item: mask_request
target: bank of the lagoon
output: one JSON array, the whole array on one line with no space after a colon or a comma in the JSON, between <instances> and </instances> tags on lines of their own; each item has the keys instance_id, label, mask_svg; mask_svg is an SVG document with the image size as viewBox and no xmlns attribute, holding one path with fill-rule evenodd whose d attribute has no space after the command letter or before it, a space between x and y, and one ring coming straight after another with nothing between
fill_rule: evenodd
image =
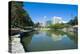
<instances>
[{"instance_id":1,"label":"bank of the lagoon","mask_svg":"<svg viewBox=\"0 0 80 54\"><path fill-rule=\"evenodd\" d=\"M32 30L26 30L18 28L12 28L10 31L10 35L9 46L10 50L9 48L9 52L16 53L24 53L25 52L22 44L21 43L21 39L20 38L22 34L26 32L27 33L34 31Z\"/></svg>"},{"instance_id":2,"label":"bank of the lagoon","mask_svg":"<svg viewBox=\"0 0 80 54\"><path fill-rule=\"evenodd\" d=\"M9 50L10 52L15 53L24 53L25 52L23 47L21 43L20 42L20 37L19 39L20 34L16 34L18 35L11 36L11 42L9 43L11 48L11 50Z\"/></svg>"},{"instance_id":3,"label":"bank of the lagoon","mask_svg":"<svg viewBox=\"0 0 80 54\"><path fill-rule=\"evenodd\" d=\"M77 44L77 38L78 40L77 36L77 32L68 31L64 32L62 29L62 31L60 30L56 30L52 29L54 30L50 29L45 30L47 29L40 29L42 30L39 29L37 30L21 30L18 34L11 36L11 43L10 43L12 47L11 46L12 50L11 50L13 53L18 52L23 52L38 51L42 51L53 50L57 50L72 49L76 49L78 47ZM26 32L21 32L21 31L25 31Z\"/></svg>"}]
</instances>

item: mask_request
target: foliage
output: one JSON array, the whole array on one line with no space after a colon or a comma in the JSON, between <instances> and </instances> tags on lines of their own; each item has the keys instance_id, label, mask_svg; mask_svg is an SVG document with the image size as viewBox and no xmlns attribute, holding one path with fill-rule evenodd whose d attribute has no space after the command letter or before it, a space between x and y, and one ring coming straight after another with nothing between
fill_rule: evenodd
<instances>
[{"instance_id":1,"label":"foliage","mask_svg":"<svg viewBox=\"0 0 80 54\"><path fill-rule=\"evenodd\" d=\"M11 19L10 17L11 21L11 25L15 27L18 27L23 26L21 27L28 26L32 26L33 24L33 23L29 15L23 8L23 2L11 1L10 3L11 7L10 5L11 11Z\"/></svg>"},{"instance_id":2,"label":"foliage","mask_svg":"<svg viewBox=\"0 0 80 54\"><path fill-rule=\"evenodd\" d=\"M72 18L68 23L68 24L73 25L78 25L78 17L76 15L73 20Z\"/></svg>"},{"instance_id":3,"label":"foliage","mask_svg":"<svg viewBox=\"0 0 80 54\"><path fill-rule=\"evenodd\" d=\"M66 26L63 24L53 24L49 26L50 28L59 29L64 28Z\"/></svg>"},{"instance_id":4,"label":"foliage","mask_svg":"<svg viewBox=\"0 0 80 54\"><path fill-rule=\"evenodd\" d=\"M73 20L71 20L67 23L60 23L62 24L56 23L58 24L52 24L47 27L51 28L56 29L61 29L65 27L66 28L70 27L74 25L77 25L78 23L78 19L76 15Z\"/></svg>"},{"instance_id":5,"label":"foliage","mask_svg":"<svg viewBox=\"0 0 80 54\"><path fill-rule=\"evenodd\" d=\"M39 22L35 24L34 27L40 27L40 23Z\"/></svg>"}]
</instances>

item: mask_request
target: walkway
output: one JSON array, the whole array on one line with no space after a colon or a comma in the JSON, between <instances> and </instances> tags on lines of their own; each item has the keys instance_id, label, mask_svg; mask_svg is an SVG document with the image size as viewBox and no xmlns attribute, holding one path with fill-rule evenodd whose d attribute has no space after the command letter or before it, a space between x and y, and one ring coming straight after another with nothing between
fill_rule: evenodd
<instances>
[{"instance_id":1,"label":"walkway","mask_svg":"<svg viewBox=\"0 0 80 54\"><path fill-rule=\"evenodd\" d=\"M11 50L12 48L11 52L14 53L24 53L25 52L23 47L21 43L20 42L20 38L18 38L19 34L17 35L11 36L11 41L12 39L11 46L12 47Z\"/></svg>"}]
</instances>

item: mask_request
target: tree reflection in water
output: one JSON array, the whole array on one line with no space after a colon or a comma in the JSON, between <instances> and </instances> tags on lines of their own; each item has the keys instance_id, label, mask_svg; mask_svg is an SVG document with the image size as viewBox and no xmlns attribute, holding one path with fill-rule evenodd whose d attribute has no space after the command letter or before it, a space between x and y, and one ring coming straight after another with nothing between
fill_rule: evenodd
<instances>
[{"instance_id":1,"label":"tree reflection in water","mask_svg":"<svg viewBox=\"0 0 80 54\"><path fill-rule=\"evenodd\" d=\"M47 30L45 31L35 31L27 33L26 32L21 34L21 38L20 36L21 40L21 42L23 46L25 51L28 52L33 51L37 51L50 50L55 50L59 49L57 50L62 49L72 49L77 48L77 33L73 32L67 32L67 33L62 31L52 30Z\"/></svg>"},{"instance_id":2,"label":"tree reflection in water","mask_svg":"<svg viewBox=\"0 0 80 54\"><path fill-rule=\"evenodd\" d=\"M21 37L20 38L21 40L20 41L22 44L25 51L26 53L26 51L29 52L29 50L27 50L27 46L31 43L32 37L34 34L34 33L37 34L39 33L37 31L33 31L31 32L25 32L20 34Z\"/></svg>"},{"instance_id":3,"label":"tree reflection in water","mask_svg":"<svg viewBox=\"0 0 80 54\"><path fill-rule=\"evenodd\" d=\"M68 36L71 40L76 41L77 44L77 42L78 36L76 35L78 35L77 32L65 32L57 30L50 30L48 31L47 29L46 33L47 31L47 35L52 37L55 41L60 40L65 37ZM66 34L66 35L65 36L65 34Z\"/></svg>"}]
</instances>

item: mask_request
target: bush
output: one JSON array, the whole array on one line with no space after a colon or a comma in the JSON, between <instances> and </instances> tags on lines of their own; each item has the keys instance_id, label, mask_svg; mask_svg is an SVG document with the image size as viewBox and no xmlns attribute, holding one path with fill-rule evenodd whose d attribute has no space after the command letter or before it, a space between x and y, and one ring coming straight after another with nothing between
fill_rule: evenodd
<instances>
[{"instance_id":1,"label":"bush","mask_svg":"<svg viewBox=\"0 0 80 54\"><path fill-rule=\"evenodd\" d=\"M54 24L49 26L50 28L59 29L64 28L66 26L63 24Z\"/></svg>"}]
</instances>

